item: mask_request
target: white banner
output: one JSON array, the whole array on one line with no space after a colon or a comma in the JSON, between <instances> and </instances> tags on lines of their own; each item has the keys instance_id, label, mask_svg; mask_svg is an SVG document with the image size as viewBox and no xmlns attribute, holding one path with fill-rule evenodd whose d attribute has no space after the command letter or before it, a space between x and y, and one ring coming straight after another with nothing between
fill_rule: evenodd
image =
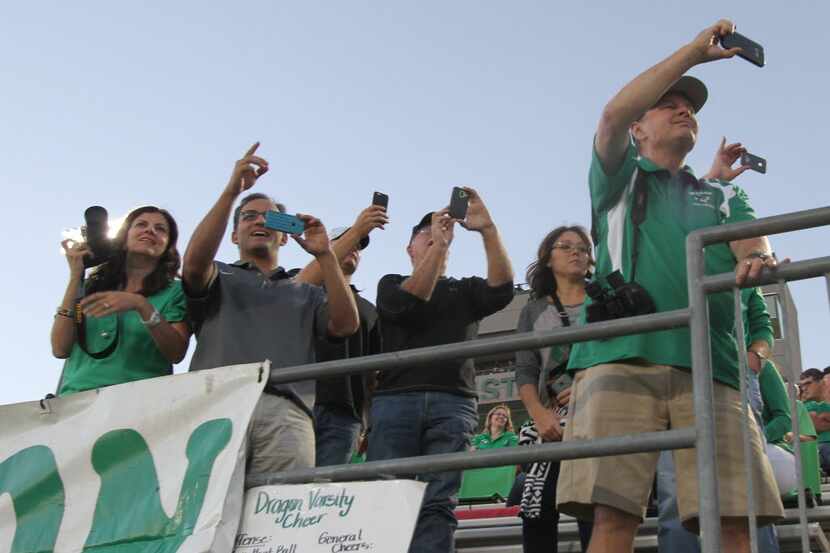
<instances>
[{"instance_id":1,"label":"white banner","mask_svg":"<svg viewBox=\"0 0 830 553\"><path fill-rule=\"evenodd\" d=\"M241 526L236 541L234 553L343 553L351 552L406 553L413 534L426 484L410 480L390 480L386 481L271 486L252 488L246 493Z\"/></svg>"},{"instance_id":2,"label":"white banner","mask_svg":"<svg viewBox=\"0 0 830 553\"><path fill-rule=\"evenodd\" d=\"M48 400L0 406L0 553L78 553L84 551L99 553L156 553L230 551L240 516L244 462L243 442L250 417L267 378L267 362L144 380Z\"/></svg>"}]
</instances>

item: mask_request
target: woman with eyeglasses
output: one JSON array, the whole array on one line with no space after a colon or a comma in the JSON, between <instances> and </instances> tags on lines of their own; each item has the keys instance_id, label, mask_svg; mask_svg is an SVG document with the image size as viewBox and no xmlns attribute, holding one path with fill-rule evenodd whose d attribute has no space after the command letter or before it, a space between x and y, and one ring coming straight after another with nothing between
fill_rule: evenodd
<instances>
[{"instance_id":1,"label":"woman with eyeglasses","mask_svg":"<svg viewBox=\"0 0 830 553\"><path fill-rule=\"evenodd\" d=\"M509 407L504 404L499 404L489 411L484 425L483 432L475 436L472 440L472 445L474 449L487 449L516 446L518 442L518 437L515 433Z\"/></svg>"},{"instance_id":2,"label":"woman with eyeglasses","mask_svg":"<svg viewBox=\"0 0 830 553\"><path fill-rule=\"evenodd\" d=\"M578 226L561 226L550 232L539 245L536 260L528 267L526 279L530 289L530 299L521 312L517 332L544 331L579 324L579 317L585 298L586 279L593 264L591 241L586 230ZM557 345L533 350L516 351L515 377L520 396L531 418L519 431L519 445L529 445L562 440L572 378L566 371L570 345ZM520 512L523 523L523 548L525 553L557 552L559 514L556 510L556 485L559 473L559 462L536 462L527 467ZM590 536L590 524L579 521L580 539L584 551Z\"/></svg>"},{"instance_id":3,"label":"woman with eyeglasses","mask_svg":"<svg viewBox=\"0 0 830 553\"><path fill-rule=\"evenodd\" d=\"M180 282L176 278L180 265L180 257L176 247L178 231L175 221L168 211L155 207L147 206L133 210L127 217L112 242L113 253L109 259L92 270L89 278L84 281L84 258L92 255L87 244L62 241L69 267L69 281L62 301L57 310L51 333L52 350L55 357L66 360L57 395L63 395L148 378L172 374L172 365L181 361L186 355L190 334L186 321L186 305ZM83 298L78 301L81 290Z\"/></svg>"}]
</instances>

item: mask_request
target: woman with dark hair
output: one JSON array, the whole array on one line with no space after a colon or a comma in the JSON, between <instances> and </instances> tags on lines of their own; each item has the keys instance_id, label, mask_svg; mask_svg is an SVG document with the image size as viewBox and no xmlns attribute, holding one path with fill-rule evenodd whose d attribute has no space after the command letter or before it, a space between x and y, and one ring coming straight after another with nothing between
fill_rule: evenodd
<instances>
[{"instance_id":1,"label":"woman with dark hair","mask_svg":"<svg viewBox=\"0 0 830 553\"><path fill-rule=\"evenodd\" d=\"M148 206L133 210L127 217L112 242L112 256L93 270L84 283L84 258L92 255L87 245L66 240L62 242L70 270L70 277L62 302L57 311L51 333L52 352L56 358L67 359L58 389L60 395L153 377L172 374L172 364L180 362L186 354L190 333L185 321L186 305L180 282L176 278L180 265L180 256L176 248L178 233L177 225L170 213L157 207ZM77 298L82 290L83 299L78 303Z\"/></svg>"},{"instance_id":2,"label":"woman with dark hair","mask_svg":"<svg viewBox=\"0 0 830 553\"><path fill-rule=\"evenodd\" d=\"M585 297L586 280L594 263L590 238L584 228L577 226L561 226L550 232L542 241L538 249L536 260L527 268L527 282L530 287L530 299L521 312L517 332L544 331L577 324ZM536 350L516 351L515 377L520 397L532 418L520 428L519 446L562 440L564 420L570 395L571 377L566 371L570 345L557 345ZM527 467L522 497L520 515L523 522L523 544L525 553L557 551L559 514L556 510L556 487L559 471L559 462L536 462ZM580 539L585 551L590 533L590 524L579 521Z\"/></svg>"}]
</instances>

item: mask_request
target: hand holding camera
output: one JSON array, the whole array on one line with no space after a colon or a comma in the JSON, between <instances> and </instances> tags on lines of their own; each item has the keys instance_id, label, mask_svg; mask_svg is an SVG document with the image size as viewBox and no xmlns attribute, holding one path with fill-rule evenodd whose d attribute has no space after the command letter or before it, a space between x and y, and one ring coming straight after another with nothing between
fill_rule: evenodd
<instances>
[{"instance_id":1,"label":"hand holding camera","mask_svg":"<svg viewBox=\"0 0 830 553\"><path fill-rule=\"evenodd\" d=\"M65 239L60 243L63 249L69 266L71 279L80 280L83 276L85 268L85 258L89 257L91 252L86 243L82 242L77 242L70 239Z\"/></svg>"}]
</instances>

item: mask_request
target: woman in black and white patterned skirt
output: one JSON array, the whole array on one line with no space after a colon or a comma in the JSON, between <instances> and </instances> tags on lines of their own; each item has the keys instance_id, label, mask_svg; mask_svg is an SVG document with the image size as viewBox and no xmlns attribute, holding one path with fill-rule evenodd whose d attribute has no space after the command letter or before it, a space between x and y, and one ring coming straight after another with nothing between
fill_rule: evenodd
<instances>
[{"instance_id":1,"label":"woman in black and white patterned skirt","mask_svg":"<svg viewBox=\"0 0 830 553\"><path fill-rule=\"evenodd\" d=\"M517 330L521 332L550 330L579 323L579 317L585 297L585 284L593 263L591 241L585 229L578 226L562 226L551 231L543 240L538 249L537 258L527 269L527 282L531 289L531 298L521 312ZM566 370L570 346L556 345L535 350L516 351L516 381L520 396L531 417L519 430L519 446L562 440L572 377ZM556 484L559 473L559 462L535 462L526 467L520 514L523 521L523 544L525 553L557 552L558 546L558 528L559 514L556 510ZM590 523L579 521L580 539L584 551L590 536Z\"/></svg>"}]
</instances>

